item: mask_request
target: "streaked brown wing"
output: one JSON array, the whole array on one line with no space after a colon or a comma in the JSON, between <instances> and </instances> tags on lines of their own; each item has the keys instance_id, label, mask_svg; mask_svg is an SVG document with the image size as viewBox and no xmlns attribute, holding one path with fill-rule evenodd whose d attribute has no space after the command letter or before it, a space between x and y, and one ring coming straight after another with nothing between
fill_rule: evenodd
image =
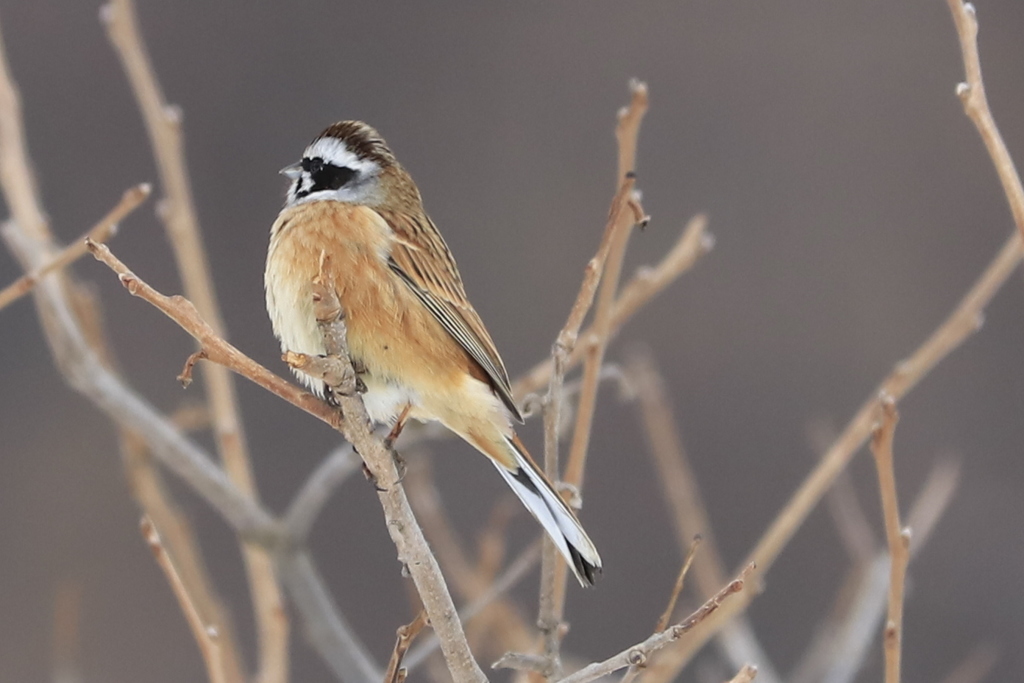
<instances>
[{"instance_id":1,"label":"streaked brown wing","mask_svg":"<svg viewBox=\"0 0 1024 683\"><path fill-rule=\"evenodd\" d=\"M467 299L457 267L445 242L430 219L423 214L416 216L403 213L380 211L382 216L395 231L396 241L392 249L390 265L449 333L481 367L490 379L492 386L517 421L524 422L513 397L507 371L482 321Z\"/></svg>"}]
</instances>

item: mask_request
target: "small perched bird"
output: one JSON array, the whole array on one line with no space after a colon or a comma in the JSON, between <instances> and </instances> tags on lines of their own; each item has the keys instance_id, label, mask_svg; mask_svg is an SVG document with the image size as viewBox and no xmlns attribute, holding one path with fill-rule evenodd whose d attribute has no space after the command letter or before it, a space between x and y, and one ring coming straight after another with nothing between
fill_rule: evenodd
<instances>
[{"instance_id":1,"label":"small perched bird","mask_svg":"<svg viewBox=\"0 0 1024 683\"><path fill-rule=\"evenodd\" d=\"M265 274L267 308L282 350L319 356L326 352L313 310L312 285L324 256L346 317L349 352L366 388L363 399L372 421L394 425L396 435L407 419L437 420L488 457L514 492L549 534L582 585L592 585L602 566L598 552L575 516L522 445L513 428L513 420L523 422L503 363L482 321L467 298L454 258L434 223L425 212L417 186L375 129L359 121L342 121L327 128L306 148L301 161L280 171L292 180L285 204L272 228ZM323 382L296 372L309 389L324 397Z\"/></svg>"}]
</instances>

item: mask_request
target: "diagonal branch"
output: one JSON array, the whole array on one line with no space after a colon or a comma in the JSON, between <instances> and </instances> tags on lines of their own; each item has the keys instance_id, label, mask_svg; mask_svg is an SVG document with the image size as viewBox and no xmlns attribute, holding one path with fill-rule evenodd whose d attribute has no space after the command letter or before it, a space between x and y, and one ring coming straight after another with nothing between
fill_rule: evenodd
<instances>
[{"instance_id":1,"label":"diagonal branch","mask_svg":"<svg viewBox=\"0 0 1024 683\"><path fill-rule=\"evenodd\" d=\"M269 371L213 332L188 300L179 296L168 297L158 292L133 273L104 245L90 245L94 255L114 271L130 293L143 299L164 313L200 343L202 356L206 360L223 365L337 429L357 450L376 480L389 534L398 549L399 558L407 568L416 585L453 676L457 682L486 680L470 652L455 609L439 569L410 508L391 454L373 431L361 397L358 393L338 396L341 411ZM345 352L331 354L351 366L344 343L344 321L333 288L319 286L318 319L342 343L331 350ZM338 312L326 312L333 306Z\"/></svg>"},{"instance_id":2,"label":"diagonal branch","mask_svg":"<svg viewBox=\"0 0 1024 683\"><path fill-rule=\"evenodd\" d=\"M120 222L142 204L151 193L151 185L143 183L127 190L118 204L81 238L77 239L44 264L34 269L0 291L0 310L31 291L41 278L50 273L63 269L83 256L87 253L86 238L98 243L104 243L113 237L117 232Z\"/></svg>"},{"instance_id":3,"label":"diagonal branch","mask_svg":"<svg viewBox=\"0 0 1024 683\"><path fill-rule=\"evenodd\" d=\"M205 620L201 614L195 599L184 582L173 558L164 545L157 529L148 517L143 517L140 525L142 534L161 569L163 570L184 613L205 661L210 683L225 683L230 679L220 640L220 634L214 624Z\"/></svg>"},{"instance_id":4,"label":"diagonal branch","mask_svg":"<svg viewBox=\"0 0 1024 683\"><path fill-rule=\"evenodd\" d=\"M132 0L113 0L102 9L101 16L135 93L149 135L165 197L159 207L174 254L185 292L218 336L226 337L226 330L219 308L195 209L185 160L180 111L166 103L144 45ZM280 591L274 573L272 558L262 548L243 544L242 552L249 579L257 624L259 664L256 680L260 683L284 683L288 677L289 626ZM223 367L214 365L207 368L203 376L211 410L217 450L232 481L246 494L258 499L235 390L230 373Z\"/></svg>"},{"instance_id":5,"label":"diagonal branch","mask_svg":"<svg viewBox=\"0 0 1024 683\"><path fill-rule=\"evenodd\" d=\"M738 578L730 582L686 619L664 630L654 634L642 642L626 649L606 660L591 664L563 679L558 683L588 683L629 666L642 666L653 653L678 640L690 632L719 609L734 594L742 594L749 576L753 570L754 566L749 566L743 570Z\"/></svg>"},{"instance_id":6,"label":"diagonal branch","mask_svg":"<svg viewBox=\"0 0 1024 683\"><path fill-rule=\"evenodd\" d=\"M633 315L676 280L680 276L694 266L701 257L711 251L714 245L714 238L707 230L707 217L701 213L690 219L674 245L657 265L640 267L632 278L621 290L612 308L609 333L612 338ZM520 398L540 390L548 385L554 368L553 360L550 356L537 364L513 384L513 393ZM575 346L566 360L565 372L572 370L584 359L587 344ZM592 324L577 336L582 339L591 339L595 333L595 328Z\"/></svg>"}]
</instances>

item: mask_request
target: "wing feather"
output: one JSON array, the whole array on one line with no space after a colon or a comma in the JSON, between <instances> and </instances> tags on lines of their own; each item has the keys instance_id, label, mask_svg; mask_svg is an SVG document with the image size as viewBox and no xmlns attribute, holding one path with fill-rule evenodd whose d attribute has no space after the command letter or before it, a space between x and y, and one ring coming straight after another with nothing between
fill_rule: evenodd
<instances>
[{"instance_id":1,"label":"wing feather","mask_svg":"<svg viewBox=\"0 0 1024 683\"><path fill-rule=\"evenodd\" d=\"M446 330L483 370L491 381L491 385L516 420L522 423L523 419L513 397L507 372L494 344L479 316L468 301L455 261L436 227L424 213L418 216L395 212L381 212L382 216L392 228L395 234L389 265L411 289Z\"/></svg>"}]
</instances>

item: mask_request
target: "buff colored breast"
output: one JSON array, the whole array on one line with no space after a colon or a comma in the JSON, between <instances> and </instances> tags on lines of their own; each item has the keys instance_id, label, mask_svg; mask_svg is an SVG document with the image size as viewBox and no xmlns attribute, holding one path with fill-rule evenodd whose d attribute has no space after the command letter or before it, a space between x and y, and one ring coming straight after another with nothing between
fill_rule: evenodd
<instances>
[{"instance_id":1,"label":"buff colored breast","mask_svg":"<svg viewBox=\"0 0 1024 683\"><path fill-rule=\"evenodd\" d=\"M442 417L429 407L450 403L450 391L463 385L474 363L386 264L392 237L391 229L377 213L366 207L338 202L310 202L282 212L272 231L265 276L267 306L276 336L280 339L282 350L321 355L325 352L313 311L311 283L317 275L322 251L330 255L329 269L345 313L351 357L367 369L363 379L369 389L364 397L371 418L382 423L393 420L407 402L427 410L414 410L413 417ZM321 382L298 375L313 391L323 392Z\"/></svg>"}]
</instances>

